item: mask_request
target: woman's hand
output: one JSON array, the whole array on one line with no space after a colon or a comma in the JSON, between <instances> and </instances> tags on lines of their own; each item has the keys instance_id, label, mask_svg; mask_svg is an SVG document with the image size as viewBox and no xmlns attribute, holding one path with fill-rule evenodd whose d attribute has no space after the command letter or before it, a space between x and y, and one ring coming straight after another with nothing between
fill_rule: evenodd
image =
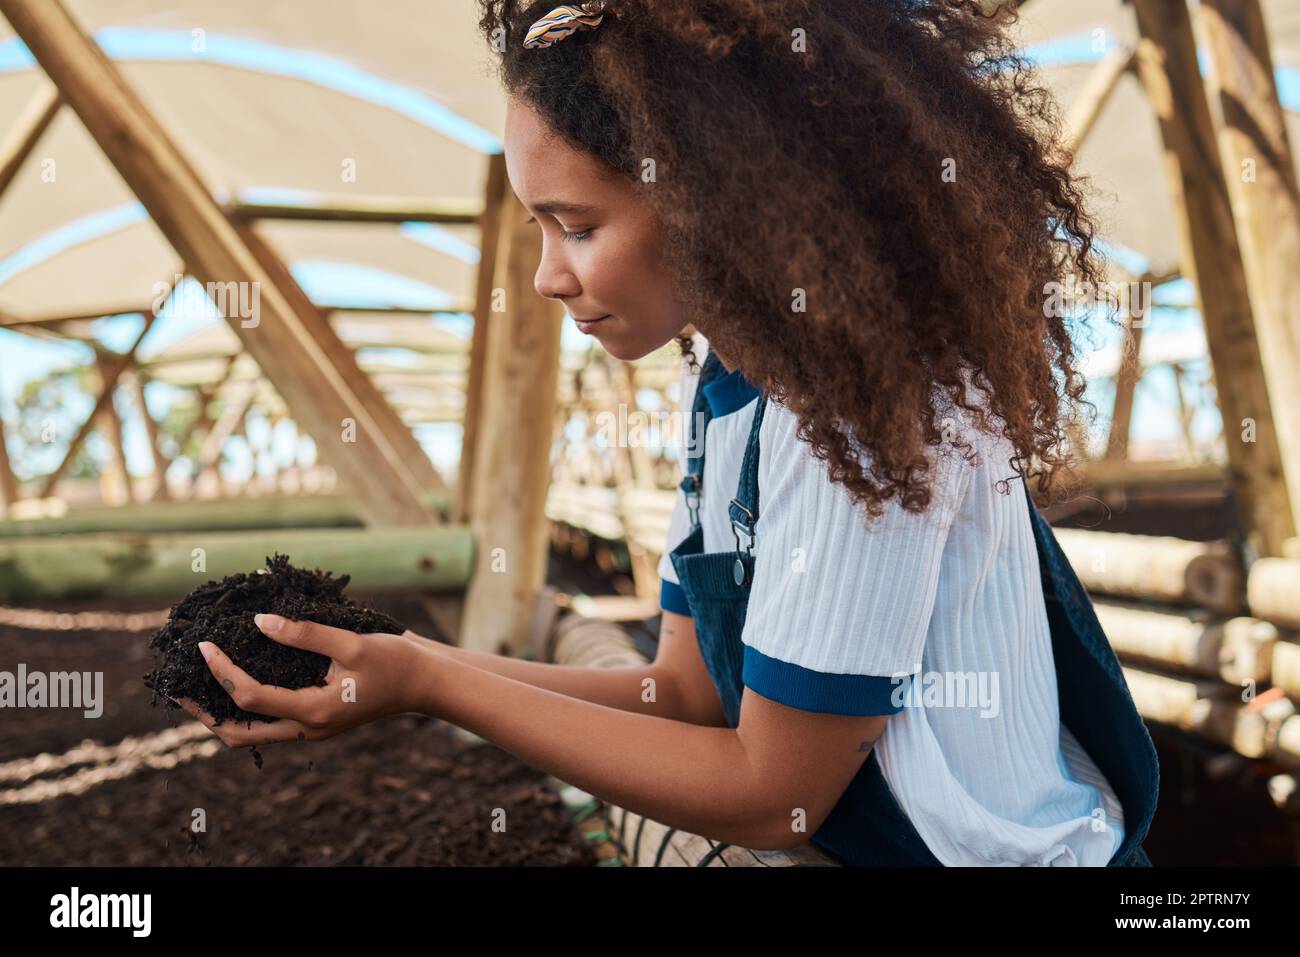
<instances>
[{"instance_id":1,"label":"woman's hand","mask_svg":"<svg viewBox=\"0 0 1300 957\"><path fill-rule=\"evenodd\" d=\"M257 615L255 620L266 636L288 646L313 651L331 658L325 685L293 690L260 683L243 671L211 642L201 642L199 646L213 675L241 709L283 719L271 723L227 721L219 724L188 697L174 700L231 748L294 740L321 740L385 716L419 710L422 700L420 689L430 655L404 635L361 634L306 621L291 621L275 615Z\"/></svg>"}]
</instances>

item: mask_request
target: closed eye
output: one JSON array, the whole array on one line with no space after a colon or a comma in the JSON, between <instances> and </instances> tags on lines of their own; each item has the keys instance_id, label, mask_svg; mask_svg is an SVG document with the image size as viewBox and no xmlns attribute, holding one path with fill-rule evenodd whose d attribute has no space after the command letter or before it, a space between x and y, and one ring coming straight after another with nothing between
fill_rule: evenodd
<instances>
[{"instance_id":1,"label":"closed eye","mask_svg":"<svg viewBox=\"0 0 1300 957\"><path fill-rule=\"evenodd\" d=\"M572 232L565 230L561 226L562 232L562 241L572 241L581 242L586 241L594 230L594 228L590 228L586 230ZM526 224L533 224L537 222L535 215L530 217L526 220Z\"/></svg>"}]
</instances>

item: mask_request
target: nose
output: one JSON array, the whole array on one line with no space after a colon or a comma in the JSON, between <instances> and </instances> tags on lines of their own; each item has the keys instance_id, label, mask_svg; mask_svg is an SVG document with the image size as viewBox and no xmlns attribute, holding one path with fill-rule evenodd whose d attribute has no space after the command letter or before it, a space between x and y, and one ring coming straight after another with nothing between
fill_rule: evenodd
<instances>
[{"instance_id":1,"label":"nose","mask_svg":"<svg viewBox=\"0 0 1300 957\"><path fill-rule=\"evenodd\" d=\"M581 294L581 286L576 276L568 267L562 256L547 250L552 244L544 241L538 268L535 275L534 284L537 293L544 298L563 300L576 297Z\"/></svg>"}]
</instances>

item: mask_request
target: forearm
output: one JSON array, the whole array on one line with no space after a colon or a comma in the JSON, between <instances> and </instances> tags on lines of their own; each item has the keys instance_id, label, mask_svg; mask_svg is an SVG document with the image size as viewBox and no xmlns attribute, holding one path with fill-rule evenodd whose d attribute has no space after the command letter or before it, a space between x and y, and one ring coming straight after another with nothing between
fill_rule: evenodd
<instances>
[{"instance_id":1,"label":"forearm","mask_svg":"<svg viewBox=\"0 0 1300 957\"><path fill-rule=\"evenodd\" d=\"M498 675L597 704L674 720L691 721L692 712L667 674L650 661L640 667L595 668L526 660L487 652L480 652L429 641L428 646L434 653Z\"/></svg>"},{"instance_id":2,"label":"forearm","mask_svg":"<svg viewBox=\"0 0 1300 957\"><path fill-rule=\"evenodd\" d=\"M779 824L764 797L764 790L736 729L701 726L591 702L470 665L460 657L428 652L424 660L424 711L477 734L532 765L605 800L678 829L745 847L769 847Z\"/></svg>"}]
</instances>

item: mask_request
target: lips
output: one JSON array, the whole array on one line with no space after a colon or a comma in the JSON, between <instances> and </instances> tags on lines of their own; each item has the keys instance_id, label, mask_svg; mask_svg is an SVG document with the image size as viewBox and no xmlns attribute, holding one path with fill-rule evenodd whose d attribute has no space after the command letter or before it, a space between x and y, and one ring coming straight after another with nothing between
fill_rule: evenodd
<instances>
[{"instance_id":1,"label":"lips","mask_svg":"<svg viewBox=\"0 0 1300 957\"><path fill-rule=\"evenodd\" d=\"M575 317L575 322L579 330L586 333L597 324L609 318L606 314L605 316L597 317L590 319L579 319Z\"/></svg>"}]
</instances>

